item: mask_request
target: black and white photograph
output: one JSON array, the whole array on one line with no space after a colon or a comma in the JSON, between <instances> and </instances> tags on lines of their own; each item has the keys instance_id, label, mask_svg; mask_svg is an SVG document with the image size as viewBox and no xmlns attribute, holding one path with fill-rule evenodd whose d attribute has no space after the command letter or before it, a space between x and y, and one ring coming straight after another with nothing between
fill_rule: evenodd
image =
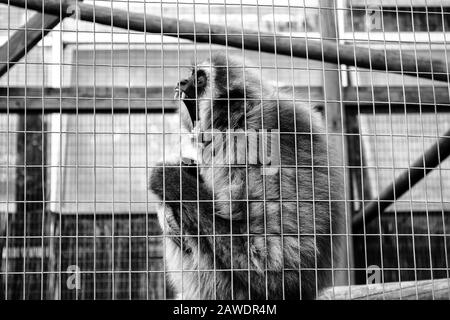
<instances>
[{"instance_id":1,"label":"black and white photograph","mask_svg":"<svg viewBox=\"0 0 450 320\"><path fill-rule=\"evenodd\" d=\"M0 0L0 305L7 300L139 300L167 302L168 314L198 318L216 315L274 316L282 310L281 300L450 300L450 1L439 0ZM215 301L215 308L204 307L210 301Z\"/></svg>"}]
</instances>

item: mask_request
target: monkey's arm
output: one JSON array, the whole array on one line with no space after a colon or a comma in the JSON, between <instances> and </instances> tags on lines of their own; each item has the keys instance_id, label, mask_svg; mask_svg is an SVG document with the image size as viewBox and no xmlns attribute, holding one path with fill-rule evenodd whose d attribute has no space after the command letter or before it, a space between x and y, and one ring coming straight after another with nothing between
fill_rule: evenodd
<instances>
[{"instance_id":1,"label":"monkey's arm","mask_svg":"<svg viewBox=\"0 0 450 320\"><path fill-rule=\"evenodd\" d=\"M214 202L210 191L197 175L197 166L179 166L179 164L159 164L151 173L149 189L162 200L164 205L171 209L173 217L168 217L171 221L171 230L175 230L178 235L181 229L184 236L198 239L203 258L208 258L212 266L214 258L217 268L229 269L231 265L231 252L233 252L233 268L249 268L246 264L247 260L242 258L248 254L246 242L248 237L234 236L231 244L230 231L233 227L233 233L241 234L245 231L239 229L243 226L238 223L230 223L230 219L224 219L212 213L218 210L218 203ZM180 222L182 217L182 225Z\"/></svg>"},{"instance_id":2,"label":"monkey's arm","mask_svg":"<svg viewBox=\"0 0 450 320\"><path fill-rule=\"evenodd\" d=\"M193 233L196 234L198 226L197 221L197 215L198 211L205 211L209 205L207 201L212 199L210 192L204 187L196 165L180 164L171 163L163 164L161 163L156 165L156 168L152 170L150 181L149 189L162 200L164 205L168 207L173 211L173 222L178 225L172 226L173 231L180 231L180 216L183 215L183 229L185 234Z\"/></svg>"}]
</instances>

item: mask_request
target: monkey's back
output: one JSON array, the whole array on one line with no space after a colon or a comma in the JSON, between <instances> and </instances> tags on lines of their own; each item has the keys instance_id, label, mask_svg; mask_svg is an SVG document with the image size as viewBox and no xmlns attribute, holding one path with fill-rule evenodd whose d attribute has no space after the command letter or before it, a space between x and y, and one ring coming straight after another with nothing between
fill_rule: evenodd
<instances>
[{"instance_id":1,"label":"monkey's back","mask_svg":"<svg viewBox=\"0 0 450 320\"><path fill-rule=\"evenodd\" d=\"M336 158L333 146L328 142L321 117L307 105L295 104L288 99L271 96L261 99L262 103L247 108L245 123L247 131L252 130L259 131L263 129L279 140L280 163L276 164L269 163L270 174L265 174L261 166L237 165L213 168L207 166L203 171L207 181L211 181L217 199L222 203L220 215L241 221L232 231L241 234L249 234L244 246L235 248L233 255L247 257L250 265L246 264L253 280L250 284L252 293L251 298L293 299L300 298L314 298L318 291L329 285L339 252L339 237L332 234L339 233L343 218L343 195L342 170L334 165ZM233 129L245 129L236 125Z\"/></svg>"},{"instance_id":2,"label":"monkey's back","mask_svg":"<svg viewBox=\"0 0 450 320\"><path fill-rule=\"evenodd\" d=\"M279 223L284 227L280 232L283 238L284 268L293 280L297 277L295 270L299 273L298 281L302 288L302 298L312 298L323 288L331 285L332 273L340 254L340 237L336 235L342 231L343 215L344 211L343 206L343 169L337 165L335 146L329 142L320 115L309 106L304 104L295 104L287 99L281 99L277 106L277 117L266 124L268 128L277 128L280 132L280 149L281 163L279 175L269 178L266 188L273 198L277 197L281 204L280 211L273 210L273 215L266 219L266 223ZM285 283L286 296L295 297L297 288L295 284Z\"/></svg>"}]
</instances>

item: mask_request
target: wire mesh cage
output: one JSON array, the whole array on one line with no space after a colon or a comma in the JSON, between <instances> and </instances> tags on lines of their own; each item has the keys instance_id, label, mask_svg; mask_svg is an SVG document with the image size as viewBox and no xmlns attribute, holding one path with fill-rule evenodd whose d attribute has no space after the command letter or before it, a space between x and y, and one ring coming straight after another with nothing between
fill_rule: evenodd
<instances>
[{"instance_id":1,"label":"wire mesh cage","mask_svg":"<svg viewBox=\"0 0 450 320\"><path fill-rule=\"evenodd\" d=\"M450 5L443 0L302 0L163 0L53 0L0 0L0 299L424 299L450 299L449 253L450 201L450 99L449 70Z\"/></svg>"}]
</instances>

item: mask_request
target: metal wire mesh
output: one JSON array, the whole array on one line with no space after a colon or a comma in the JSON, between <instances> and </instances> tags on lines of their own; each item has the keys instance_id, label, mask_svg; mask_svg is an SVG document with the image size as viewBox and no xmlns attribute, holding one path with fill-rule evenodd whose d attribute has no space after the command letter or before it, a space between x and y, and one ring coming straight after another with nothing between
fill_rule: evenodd
<instances>
[{"instance_id":1,"label":"metal wire mesh","mask_svg":"<svg viewBox=\"0 0 450 320\"><path fill-rule=\"evenodd\" d=\"M365 216L368 203L390 201L382 198L383 192L435 143L450 138L450 84L437 78L449 74L450 5L443 0L337 0L274 1L270 0L187 0L183 1L105 0L83 1L95 9L90 23L75 1L72 17L61 11L55 28L49 21L51 14L41 15L27 6L45 7L42 1L8 1L0 3L0 64L4 71L0 79L0 299L154 299L199 298L186 292L186 273L213 273L215 278L230 270L230 287L215 289L211 297L217 297L217 290L229 290L228 297L234 299L242 284L239 271L248 271L248 299L252 296L249 252L246 270L214 263L209 269L178 270L171 270L164 257L168 255L167 241L173 237L162 229L156 213L162 200L147 190L151 172L160 163L197 155L179 109L183 101L173 98L174 87L194 67L220 50L227 56L236 56L268 85L277 87L276 101L288 98L292 105L303 104L316 108L325 126L327 166L341 172L344 192L335 201L343 203L344 229L312 234L315 242L323 240L331 247L331 265L320 268L316 257L315 268L297 268L297 281L312 281L313 299L320 296L318 278L330 276L332 289L347 288L351 298L353 285L377 284L384 296L386 284L414 281L413 298L420 299L421 280L450 279L447 229L450 225L450 160L444 158L428 175L422 167L422 180L397 197L385 210L379 209L373 217ZM127 30L100 19L101 9L124 10ZM139 32L135 14L142 14L145 32L152 14L161 17L161 34ZM415 58L416 72L409 72L406 57L395 70L387 63L392 51ZM233 45L232 40L251 35L258 40L259 51ZM278 271L281 278L278 298L290 298L285 295L290 269L283 264ZM264 38L276 43L287 39L291 49L289 55L274 44L274 54L264 49ZM312 199L296 199L297 212L303 210L301 204L322 201L315 192L313 172ZM266 259L261 285L269 299L269 267ZM293 48L301 39L306 40L306 55L299 57ZM171 19L188 22L166 32L164 22ZM199 227L198 234L189 234L199 243L202 237L217 237ZM200 23L209 25L209 41L201 41ZM308 51L308 46L321 45L322 59ZM360 68L361 51L371 61L370 68ZM335 44L338 64L331 63L329 46ZM442 297L440 284L431 289L431 298ZM250 250L250 221L247 216L245 236ZM363 225L352 226L352 219L359 214L363 216ZM273 235L265 224L263 235L266 245ZM260 201L270 203L271 196L263 190ZM182 291L178 293L171 280L180 279ZM24 54L15 61L16 47L24 47ZM298 219L298 232L295 236L300 246L303 240ZM225 28L225 34L214 34L216 25ZM419 65L428 64L432 72L421 72ZM239 200L250 203L248 190ZM29 24L33 17L40 23L40 28ZM373 58L380 51L387 61ZM344 64L339 58L346 54L351 55ZM444 293L450 299L449 280ZM213 211L221 204L213 198ZM282 243L288 235L278 231ZM411 298L408 294L400 292L399 298ZM13 42L13 34L24 34ZM305 177L297 177L297 188ZM221 256L213 245L213 256ZM190 25L195 32L183 30ZM337 154L328 153L334 147ZM333 243L343 243L335 249Z\"/></svg>"}]
</instances>

